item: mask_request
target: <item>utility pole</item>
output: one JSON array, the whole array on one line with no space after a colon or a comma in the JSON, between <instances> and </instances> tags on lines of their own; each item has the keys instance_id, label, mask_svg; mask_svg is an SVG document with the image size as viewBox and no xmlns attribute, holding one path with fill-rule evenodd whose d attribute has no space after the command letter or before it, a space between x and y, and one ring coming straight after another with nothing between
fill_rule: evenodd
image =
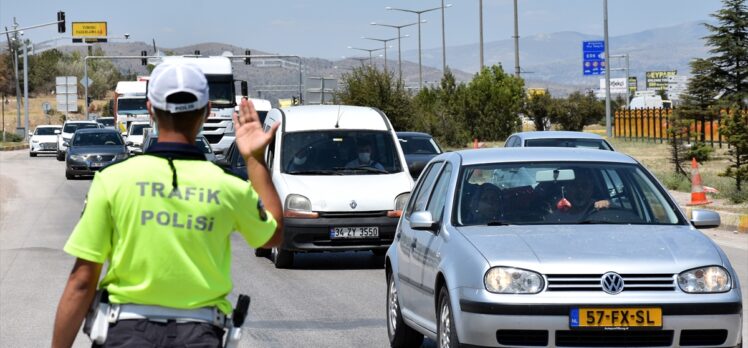
<instances>
[{"instance_id":1,"label":"utility pole","mask_svg":"<svg viewBox=\"0 0 748 348\"><path fill-rule=\"evenodd\" d=\"M409 36L401 36L401 29L411 26L419 24L418 22L414 23L411 23L403 25L394 25L372 22L371 25L373 25L393 28L397 29L398 51L398 65L399 79L402 80L402 71L401 48L401 38Z\"/></svg>"},{"instance_id":2,"label":"utility pole","mask_svg":"<svg viewBox=\"0 0 748 348\"><path fill-rule=\"evenodd\" d=\"M445 5L444 0L441 0L441 8L442 40L442 44L443 48L442 52L443 64L443 74L447 73L446 72L447 67L446 60L446 50L445 29Z\"/></svg>"},{"instance_id":3,"label":"utility pole","mask_svg":"<svg viewBox=\"0 0 748 348\"><path fill-rule=\"evenodd\" d=\"M606 112L606 133L607 137L612 137L611 116L610 84L610 74L609 53L610 49L609 45L608 28L608 0L604 0L604 40L605 76L605 90L606 100L605 104Z\"/></svg>"},{"instance_id":4,"label":"utility pole","mask_svg":"<svg viewBox=\"0 0 748 348\"><path fill-rule=\"evenodd\" d=\"M484 52L483 19L483 0L479 0L479 30L480 52L480 69L482 70L484 67Z\"/></svg>"},{"instance_id":5,"label":"utility pole","mask_svg":"<svg viewBox=\"0 0 748 348\"><path fill-rule=\"evenodd\" d=\"M519 78L521 70L520 68L519 53L519 44L518 21L518 1L514 0L514 34L515 62L515 77Z\"/></svg>"},{"instance_id":6,"label":"utility pole","mask_svg":"<svg viewBox=\"0 0 748 348\"><path fill-rule=\"evenodd\" d=\"M23 139L29 140L28 131L29 133L29 113L28 90L28 42L23 42L23 53L24 75L24 112L25 118Z\"/></svg>"},{"instance_id":7,"label":"utility pole","mask_svg":"<svg viewBox=\"0 0 748 348\"><path fill-rule=\"evenodd\" d=\"M5 106L7 98L7 97L4 93L1 98L0 103L3 105L1 106L2 112L2 143L6 142L5 122Z\"/></svg>"}]
</instances>

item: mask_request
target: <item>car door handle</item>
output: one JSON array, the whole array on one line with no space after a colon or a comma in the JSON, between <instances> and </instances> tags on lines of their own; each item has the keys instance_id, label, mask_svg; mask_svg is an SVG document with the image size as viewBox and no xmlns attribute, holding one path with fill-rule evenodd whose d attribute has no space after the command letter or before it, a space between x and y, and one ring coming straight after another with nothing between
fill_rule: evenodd
<instances>
[{"instance_id":1,"label":"car door handle","mask_svg":"<svg viewBox=\"0 0 748 348\"><path fill-rule=\"evenodd\" d=\"M415 238L412 243L410 245L412 249L415 249L417 244L417 240Z\"/></svg>"}]
</instances>

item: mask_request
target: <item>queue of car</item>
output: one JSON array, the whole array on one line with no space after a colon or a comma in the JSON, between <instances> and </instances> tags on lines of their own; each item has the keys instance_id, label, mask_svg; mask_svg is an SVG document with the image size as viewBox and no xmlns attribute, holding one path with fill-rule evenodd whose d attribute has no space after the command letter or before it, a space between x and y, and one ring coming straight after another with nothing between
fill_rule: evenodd
<instances>
[{"instance_id":1,"label":"queue of car","mask_svg":"<svg viewBox=\"0 0 748 348\"><path fill-rule=\"evenodd\" d=\"M276 268L293 268L295 253L354 251L368 251L384 256L386 289L386 326L391 347L419 347L426 336L436 341L438 347L510 347L543 346L568 347L736 347L742 345L742 297L739 278L723 250L697 229L719 227L721 218L714 212L696 209L687 217L662 185L644 166L629 156L616 152L602 137L579 132L526 132L510 135L503 149L478 149L444 153L427 133L396 133L385 114L374 108L324 105L273 109L265 116L264 129L280 121L275 138L266 151L266 163L283 204L284 244L271 250L256 249L255 256L269 256ZM39 127L32 138L31 154L51 150L49 131L62 133L56 152L64 151L67 161L66 176L86 175L129 154L130 139L125 142L118 132L71 121L60 131ZM234 143L216 164L246 180L246 166ZM146 128L142 145L143 151L157 141L155 132ZM197 139L208 156L213 152L203 136Z\"/></svg>"}]
</instances>

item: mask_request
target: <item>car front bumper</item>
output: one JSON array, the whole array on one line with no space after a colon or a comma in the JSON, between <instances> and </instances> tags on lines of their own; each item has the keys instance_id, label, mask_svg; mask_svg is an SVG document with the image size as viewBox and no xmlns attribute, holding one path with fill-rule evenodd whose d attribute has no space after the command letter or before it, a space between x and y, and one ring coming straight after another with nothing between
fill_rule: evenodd
<instances>
[{"instance_id":1,"label":"car front bumper","mask_svg":"<svg viewBox=\"0 0 748 348\"><path fill-rule=\"evenodd\" d=\"M58 148L58 144L55 142L48 142L46 143L32 143L30 146L30 152L33 153L56 153Z\"/></svg>"},{"instance_id":2,"label":"car front bumper","mask_svg":"<svg viewBox=\"0 0 748 348\"><path fill-rule=\"evenodd\" d=\"M397 225L399 219L385 216L377 216L379 217L331 218L324 217L315 219L283 218L284 232L283 248L292 251L311 251L316 252L329 251L386 250L392 243ZM368 227L376 225L379 229L379 238L331 239L331 229L335 227Z\"/></svg>"},{"instance_id":3,"label":"car front bumper","mask_svg":"<svg viewBox=\"0 0 748 348\"><path fill-rule=\"evenodd\" d=\"M470 347L548 346L553 347L622 347L684 347L688 346L709 347L734 347L742 342L742 303L740 297L730 293L710 295L702 302L694 302L704 295L669 294L656 301L645 296L635 303L633 298L626 301L602 301L602 297L595 295L589 296L587 300L564 304L554 303L510 303L493 301L487 302L487 298L495 295L484 296L485 290L461 289L458 297L453 298L452 307L460 309L454 311L455 327L461 342ZM660 307L662 311L662 328L652 329L609 330L597 329L570 329L570 310L578 307ZM679 303L672 300L683 295L692 301ZM513 295L520 298L534 295Z\"/></svg>"}]
</instances>

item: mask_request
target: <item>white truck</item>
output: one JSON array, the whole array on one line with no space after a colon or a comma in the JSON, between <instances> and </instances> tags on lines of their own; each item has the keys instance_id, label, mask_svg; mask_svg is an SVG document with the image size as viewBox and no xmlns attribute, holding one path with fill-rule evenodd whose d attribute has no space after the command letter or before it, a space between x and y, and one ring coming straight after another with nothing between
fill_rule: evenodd
<instances>
[{"instance_id":1,"label":"white truck","mask_svg":"<svg viewBox=\"0 0 748 348\"><path fill-rule=\"evenodd\" d=\"M126 133L131 123L138 121L149 121L149 116L146 105L146 95L147 81L119 81L115 89L114 102L115 127L122 133Z\"/></svg>"},{"instance_id":2,"label":"white truck","mask_svg":"<svg viewBox=\"0 0 748 348\"><path fill-rule=\"evenodd\" d=\"M210 144L214 152L223 156L235 138L232 117L236 105L235 94L236 96L231 60L226 57L165 56L161 58L161 62L165 62L177 60L185 60L200 68L205 75L209 84L211 108L211 112L203 127L202 133Z\"/></svg>"}]
</instances>

